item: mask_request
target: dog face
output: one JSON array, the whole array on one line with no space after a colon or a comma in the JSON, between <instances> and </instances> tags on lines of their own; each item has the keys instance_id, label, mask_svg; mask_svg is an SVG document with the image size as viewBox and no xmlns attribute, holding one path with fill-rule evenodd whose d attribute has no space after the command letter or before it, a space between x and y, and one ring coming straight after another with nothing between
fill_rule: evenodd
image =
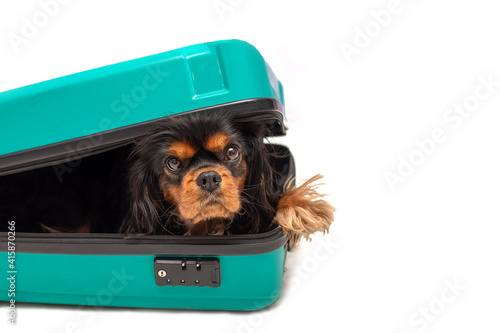
<instances>
[{"instance_id":1,"label":"dog face","mask_svg":"<svg viewBox=\"0 0 500 333\"><path fill-rule=\"evenodd\" d=\"M129 197L130 205L129 214L121 228L121 232L152 234L164 233L198 235L227 233L231 229L247 232L257 232L260 228L263 220L271 221L274 211L275 201L272 194L273 176L263 139L266 134L261 125L238 124L231 117L219 114L215 115L196 113L169 118L160 124L157 128L137 142L132 151L129 172Z\"/></svg>"},{"instance_id":2,"label":"dog face","mask_svg":"<svg viewBox=\"0 0 500 333\"><path fill-rule=\"evenodd\" d=\"M240 195L244 188L247 170L246 156L245 152L246 148L244 142L229 124L220 121L197 135L183 134L183 138L179 140L180 135L173 139L165 138L166 146L163 159L163 173L159 179L163 197L167 203L175 205L178 211L178 217L187 224L188 228L192 230L196 224L217 219L233 219L241 207ZM191 128L188 134L201 129Z\"/></svg>"}]
</instances>

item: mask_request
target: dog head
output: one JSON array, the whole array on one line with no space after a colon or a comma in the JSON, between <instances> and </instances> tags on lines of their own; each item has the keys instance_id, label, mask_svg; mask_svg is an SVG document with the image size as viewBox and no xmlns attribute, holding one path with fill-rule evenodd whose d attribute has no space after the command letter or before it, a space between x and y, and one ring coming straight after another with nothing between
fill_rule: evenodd
<instances>
[{"instance_id":1,"label":"dog head","mask_svg":"<svg viewBox=\"0 0 500 333\"><path fill-rule=\"evenodd\" d=\"M121 231L127 233L165 233L198 235L211 234L222 234L231 229L240 229L244 232L256 232L261 228L264 219L271 220L274 213L275 200L273 198L273 174L263 141L265 129L257 124L243 126L237 123L229 116L199 113L173 117L166 120L136 144L131 155L132 162L129 169L130 213Z\"/></svg>"}]
</instances>

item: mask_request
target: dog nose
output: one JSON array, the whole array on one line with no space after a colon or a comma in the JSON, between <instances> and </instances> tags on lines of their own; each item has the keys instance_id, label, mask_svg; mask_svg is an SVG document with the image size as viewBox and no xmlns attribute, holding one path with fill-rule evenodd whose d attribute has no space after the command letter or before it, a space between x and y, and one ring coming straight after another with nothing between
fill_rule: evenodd
<instances>
[{"instance_id":1,"label":"dog nose","mask_svg":"<svg viewBox=\"0 0 500 333\"><path fill-rule=\"evenodd\" d=\"M220 183L222 182L222 179L218 172L212 171L206 171L208 172L204 172L199 175L196 181L197 185L202 189L209 192L212 192L220 187Z\"/></svg>"}]
</instances>

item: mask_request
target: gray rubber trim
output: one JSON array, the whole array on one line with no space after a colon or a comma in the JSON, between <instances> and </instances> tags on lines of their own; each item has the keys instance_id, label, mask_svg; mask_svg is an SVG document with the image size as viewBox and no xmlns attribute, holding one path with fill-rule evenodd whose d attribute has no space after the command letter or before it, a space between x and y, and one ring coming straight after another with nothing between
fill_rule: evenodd
<instances>
[{"instance_id":1,"label":"gray rubber trim","mask_svg":"<svg viewBox=\"0 0 500 333\"><path fill-rule=\"evenodd\" d=\"M121 234L96 234L66 233L51 234L29 233L16 233L16 252L21 253L91 255L144 255L167 256L178 255L182 256L191 255L217 256L226 255L252 255L268 253L278 249L285 245L287 238L279 227L266 233L254 234L214 236L163 236L151 235L126 238ZM5 252L7 248L7 232L0 232L0 252Z\"/></svg>"}]
</instances>

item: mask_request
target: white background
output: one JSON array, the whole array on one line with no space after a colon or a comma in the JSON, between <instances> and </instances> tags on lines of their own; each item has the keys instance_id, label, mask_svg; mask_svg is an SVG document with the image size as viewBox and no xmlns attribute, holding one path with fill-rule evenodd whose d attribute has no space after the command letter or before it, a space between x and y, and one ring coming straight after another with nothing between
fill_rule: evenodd
<instances>
[{"instance_id":1,"label":"white background","mask_svg":"<svg viewBox=\"0 0 500 333\"><path fill-rule=\"evenodd\" d=\"M29 20L42 9L36 0L0 2L0 91L201 42L233 38L244 39L258 48L284 85L290 130L288 137L278 140L291 146L297 161L299 179L323 172L327 185L324 189L338 210L331 234L303 244L289 255L282 299L266 311L243 313L133 309L80 310L70 306L18 305L18 327L6 325L7 313L4 302L0 326L1 332L63 332L75 323L79 332L156 332L160 331L207 332L491 332L499 330L500 295L499 160L500 87L481 87L480 77L500 82L499 6L492 0L458 1L402 0L395 6L388 0L366 1L248 1L244 0L200 1L68 1L35 35L15 50L7 34L21 34L24 16ZM387 172L398 174L401 158L419 164L412 170L400 168L404 175L392 190L386 179ZM465 103L473 110L463 118L444 119L451 107ZM394 11L381 28L371 13L389 9ZM434 130L444 132L445 140L429 145ZM348 44L358 52L348 57L341 51ZM427 155L420 151L415 141L427 142ZM214 8L216 4L230 6L221 14ZM364 37L358 32L369 28L370 37ZM448 284L460 284L459 290L451 291ZM418 311L428 311L427 318ZM478 90L482 100L474 97Z\"/></svg>"}]
</instances>

